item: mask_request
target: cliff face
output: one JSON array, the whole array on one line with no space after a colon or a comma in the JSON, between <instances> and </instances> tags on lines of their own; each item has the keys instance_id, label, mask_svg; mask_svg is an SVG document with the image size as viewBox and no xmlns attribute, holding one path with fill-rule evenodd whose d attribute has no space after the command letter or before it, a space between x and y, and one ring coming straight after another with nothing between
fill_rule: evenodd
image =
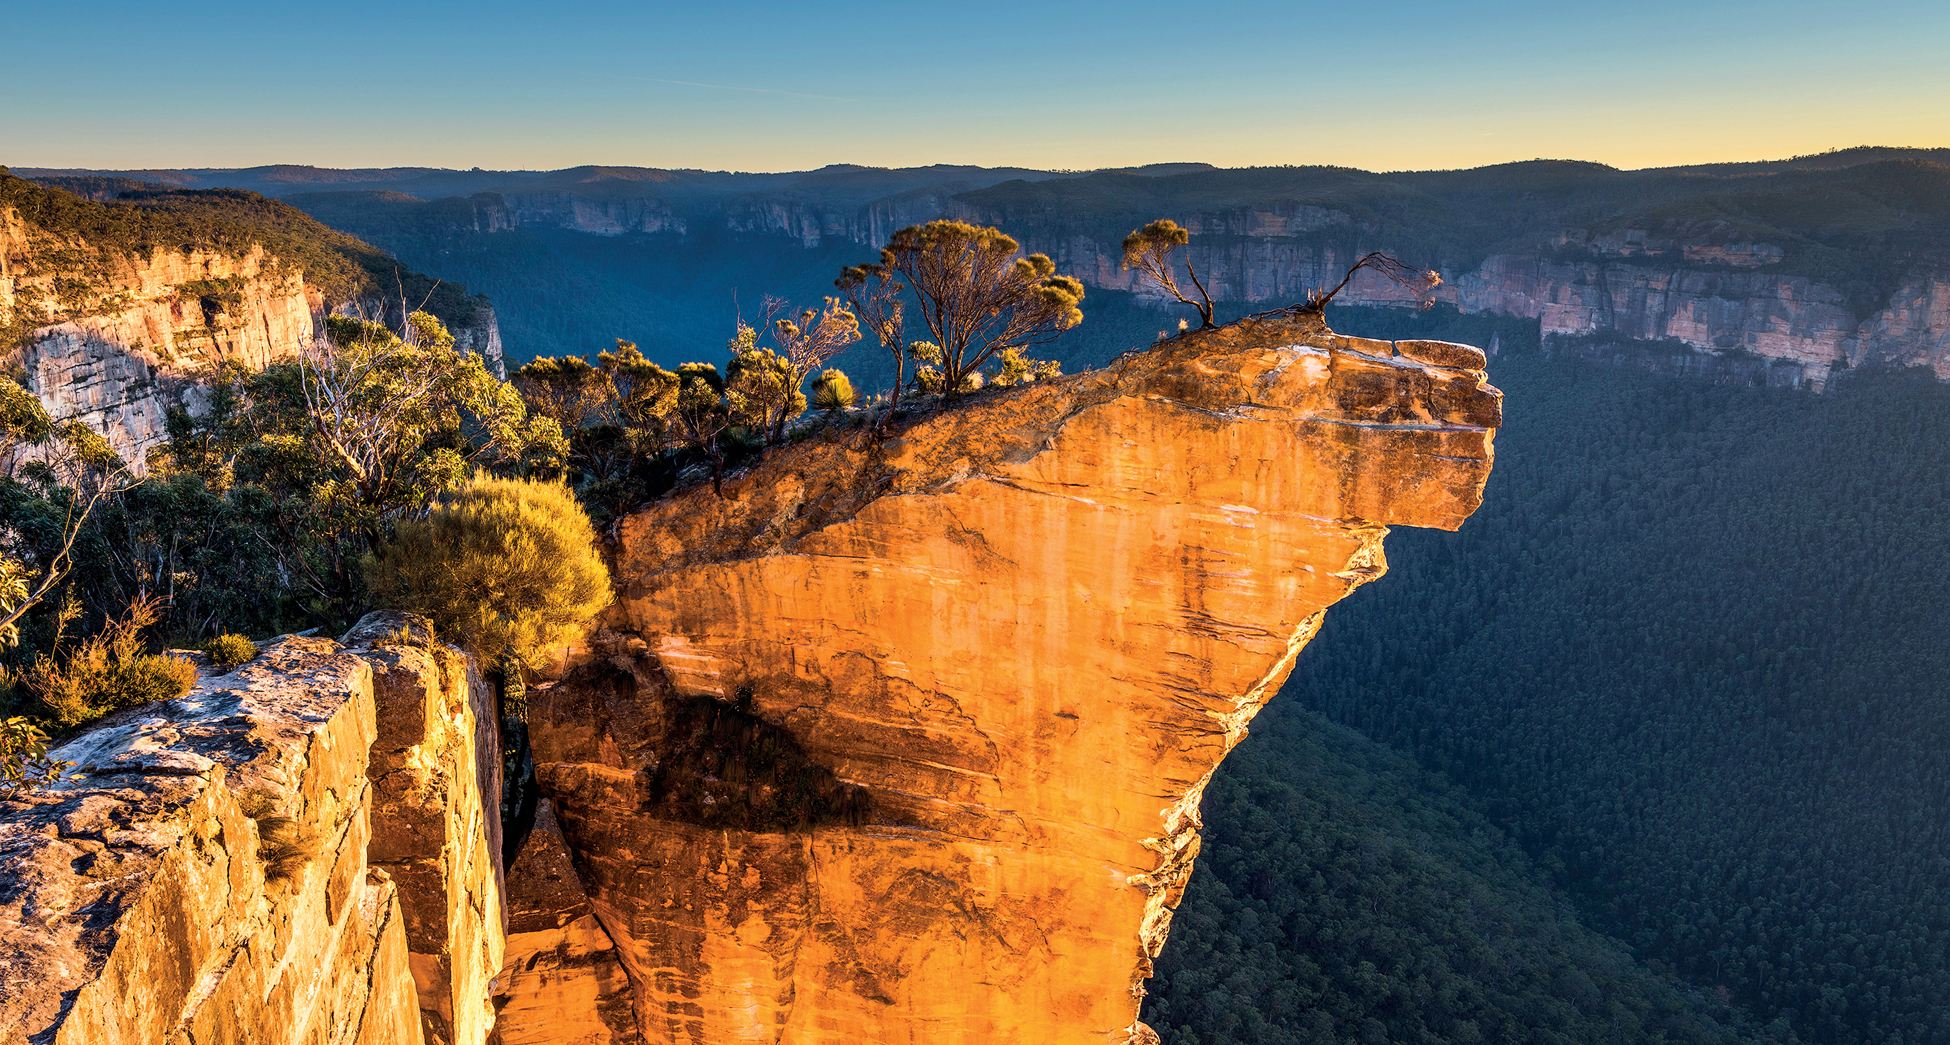
<instances>
[{"instance_id":1,"label":"cliff face","mask_svg":"<svg viewBox=\"0 0 1950 1045\"><path fill-rule=\"evenodd\" d=\"M1615 334L1634 339L1679 341L1704 352L1743 352L1798 367L1798 378L1820 390L1834 366L1879 363L1932 367L1940 378L1950 379L1950 281L1920 271L1898 287L1885 308L1859 321L1839 290L1811 278L1752 271L1779 260L1781 248L1765 243L1674 243L1665 248L1623 250L1613 242L1589 243L1589 260L1571 253L1492 255L1474 270L1446 271L1433 300L1459 309L1539 319L1544 335ZM1216 299L1254 302L1303 301L1309 290L1333 286L1366 248L1331 245L1308 233L1348 222L1319 216L1292 218L1256 213L1199 216L1188 223L1195 236L1187 252ZM1092 285L1149 294L1133 272L1122 270L1119 243L1087 235L1038 236L1032 231L1024 241ZM1417 303L1396 284L1364 272L1336 300L1344 304L1414 307ZM969 211L964 217L993 221L993 216Z\"/></svg>"},{"instance_id":2,"label":"cliff face","mask_svg":"<svg viewBox=\"0 0 1950 1045\"><path fill-rule=\"evenodd\" d=\"M57 420L77 418L104 434L117 452L140 472L150 449L166 440L165 417L171 406L195 406L194 379L220 364L234 363L254 370L295 355L315 335L315 321L328 303L305 282L303 272L255 248L243 256L204 251L104 252L81 240L35 227L11 208L0 206L0 331L18 331L15 358L26 373L26 383ZM471 324L455 324L456 341L501 367L500 334L491 309L482 309Z\"/></svg>"},{"instance_id":3,"label":"cliff face","mask_svg":"<svg viewBox=\"0 0 1950 1045\"><path fill-rule=\"evenodd\" d=\"M681 234L687 231L687 220L675 212L667 200L652 195L610 196L599 198L568 191L547 192L493 192L476 194L467 200L475 231L488 232L510 229L525 224L564 228L592 234L611 236L632 232Z\"/></svg>"},{"instance_id":4,"label":"cliff face","mask_svg":"<svg viewBox=\"0 0 1950 1045\"><path fill-rule=\"evenodd\" d=\"M490 813L499 790L498 738L486 690L460 653L430 643L422 621L374 614L341 643L285 636L234 673L205 676L186 697L113 715L53 753L75 763L80 779L0 809L0 1036L6 1042L154 1045L158 1043L482 1043L490 1030L489 982L503 959L498 822Z\"/></svg>"},{"instance_id":5,"label":"cliff face","mask_svg":"<svg viewBox=\"0 0 1950 1045\"><path fill-rule=\"evenodd\" d=\"M1932 367L1940 378L1950 379L1950 280L1920 270L1899 285L1884 308L1860 320L1837 288L1809 277L1754 271L1783 261L1781 245L1748 239L1738 230L1706 229L1693 235L1627 228L1601 234L1569 229L1549 251L1492 254L1475 268L1446 270L1435 300L1464 310L1540 319L1544 335L1614 334L1644 340L1672 339L1706 352L1740 351L1797 368L1797 379L1820 389L1837 364L1891 363ZM1390 248L1384 241L1356 247L1358 223L1352 215L1329 208L1274 200L1256 207L1177 216L1195 236L1187 252L1216 299L1281 304L1304 300L1309 291L1334 285L1363 251ZM810 248L836 235L873 249L898 227L943 216L1002 226L1092 286L1149 293L1134 273L1123 269L1118 232L1080 231L1081 221L1070 215L1003 212L973 205L943 191L911 194L855 208L781 199L754 200L726 210L728 228L788 235ZM1398 286L1379 278L1360 278L1338 300L1348 304L1414 306Z\"/></svg>"},{"instance_id":6,"label":"cliff face","mask_svg":"<svg viewBox=\"0 0 1950 1045\"><path fill-rule=\"evenodd\" d=\"M1501 405L1475 349L1433 342L1371 342L1331 334L1314 317L1276 316L1184 336L1098 371L998 394L915 422L884 444L840 429L771 456L716 497L705 487L624 520L616 556L621 606L596 658L530 698L535 763L578 879L513 889L517 925L537 911L549 991L578 1041L635 1041L617 1022L612 954L626 975L642 1042L1115 1042L1152 1040L1135 1018L1145 981L1195 861L1201 788L1339 597L1383 572L1382 539L1389 524L1456 528L1479 503Z\"/></svg>"}]
</instances>

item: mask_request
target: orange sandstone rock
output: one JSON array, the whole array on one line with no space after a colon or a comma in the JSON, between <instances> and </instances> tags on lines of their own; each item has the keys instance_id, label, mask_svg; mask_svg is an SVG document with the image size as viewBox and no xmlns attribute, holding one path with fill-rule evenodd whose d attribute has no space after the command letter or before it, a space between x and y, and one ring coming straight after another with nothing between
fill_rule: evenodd
<instances>
[{"instance_id":1,"label":"orange sandstone rock","mask_svg":"<svg viewBox=\"0 0 1950 1045\"><path fill-rule=\"evenodd\" d=\"M616 564L621 604L613 643L530 704L536 764L597 916L630 978L639 1033L650 1043L1102 1043L1152 1039L1136 1018L1144 983L1194 863L1202 786L1319 628L1325 608L1385 569L1381 540L1391 524L1456 528L1480 502L1501 407L1473 349L1421 341L1398 357L1393 343L1336 336L1312 315L1276 315L1182 336L1093 372L997 393L915 420L881 442L859 429L830 428L726 483L724 499L694 488L622 521Z\"/></svg>"}]
</instances>

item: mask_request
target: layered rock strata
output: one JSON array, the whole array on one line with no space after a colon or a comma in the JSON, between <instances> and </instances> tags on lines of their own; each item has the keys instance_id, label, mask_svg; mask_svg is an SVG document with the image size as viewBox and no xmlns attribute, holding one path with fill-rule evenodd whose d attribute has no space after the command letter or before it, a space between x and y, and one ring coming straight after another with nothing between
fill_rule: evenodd
<instances>
[{"instance_id":1,"label":"layered rock strata","mask_svg":"<svg viewBox=\"0 0 1950 1045\"><path fill-rule=\"evenodd\" d=\"M1196 856L1201 788L1342 595L1383 573L1382 538L1391 524L1456 528L1479 503L1501 406L1476 349L1443 343L1369 341L1330 333L1315 316L1281 314L1182 336L1098 371L997 393L912 421L884 440L839 427L771 456L716 496L705 486L623 520L615 555L621 605L597 658L530 699L536 765L592 914L628 976L643 1042L930 1043L1013 1041L1096 1043L1150 1040L1136 1009ZM603 996L595 971L579 986L552 983L555 998ZM559 925L578 924L581 908L557 900Z\"/></svg>"},{"instance_id":2,"label":"layered rock strata","mask_svg":"<svg viewBox=\"0 0 1950 1045\"><path fill-rule=\"evenodd\" d=\"M112 715L53 754L75 763L76 780L0 806L0 1041L91 1045L482 1042L487 1035L489 977L499 967L502 926L494 845L480 810L499 769L493 731L479 727L481 701L456 653L427 645L423 623L371 617L346 645L316 638L282 637L233 673L207 674L185 697Z\"/></svg>"},{"instance_id":3,"label":"layered rock strata","mask_svg":"<svg viewBox=\"0 0 1950 1045\"><path fill-rule=\"evenodd\" d=\"M145 470L148 451L166 441L166 415L173 406L200 410L196 379L227 363L255 370L297 354L316 334L316 321L328 303L305 281L303 272L254 247L246 254L158 250L148 254L96 249L87 243L38 229L9 207L0 207L0 330L21 329L12 363L25 373L25 386L39 397L56 420L79 419L96 429L137 472ZM479 352L498 372L503 366L499 330L491 309L483 308L471 323L453 328L461 348Z\"/></svg>"}]
</instances>

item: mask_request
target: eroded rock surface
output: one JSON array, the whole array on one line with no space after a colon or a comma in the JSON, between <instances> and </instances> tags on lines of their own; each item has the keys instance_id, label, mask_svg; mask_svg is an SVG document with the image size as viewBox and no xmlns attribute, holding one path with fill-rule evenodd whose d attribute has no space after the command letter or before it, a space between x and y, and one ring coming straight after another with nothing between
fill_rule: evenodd
<instances>
[{"instance_id":1,"label":"eroded rock surface","mask_svg":"<svg viewBox=\"0 0 1950 1045\"><path fill-rule=\"evenodd\" d=\"M509 924L505 968L498 984L503 1000L496 1028L496 1045L639 1045L629 981L616 954L614 944L595 915L546 798L539 805L533 829L509 871L510 902L516 911Z\"/></svg>"},{"instance_id":2,"label":"eroded rock surface","mask_svg":"<svg viewBox=\"0 0 1950 1045\"><path fill-rule=\"evenodd\" d=\"M315 337L317 316L342 302L328 302L305 280L303 270L254 247L245 253L157 250L147 253L105 248L34 226L11 207L0 206L0 333L10 326L25 327L15 360L26 373L26 383L57 420L78 419L104 434L112 447L138 472L145 470L148 451L166 441L166 416L173 407L200 413L208 400L196 383L220 365L232 364L255 370L294 356ZM459 347L480 353L497 373L504 369L499 331L493 312L483 304L471 322L452 324ZM362 302L366 314L383 314L383 302Z\"/></svg>"},{"instance_id":3,"label":"eroded rock surface","mask_svg":"<svg viewBox=\"0 0 1950 1045\"><path fill-rule=\"evenodd\" d=\"M492 736L474 725L480 706L453 651L426 647L424 625L401 615L373 615L343 645L321 638L284 637L230 674L207 675L183 698L119 712L61 747L54 757L75 762L79 779L21 801L0 803L0 1041L91 1045L482 1042L489 1028L488 981L500 964L501 916L495 853L479 814L500 765ZM397 787L401 762L448 786ZM428 934L415 912L440 909L445 931ZM414 717L428 724L421 739L404 738L396 723ZM484 835L470 840L454 824Z\"/></svg>"},{"instance_id":4,"label":"eroded rock surface","mask_svg":"<svg viewBox=\"0 0 1950 1045\"><path fill-rule=\"evenodd\" d=\"M833 428L726 483L722 501L706 485L623 520L616 557L621 603L602 654L530 700L536 766L590 907L630 978L638 1030L646 1043L1095 1043L1151 1040L1135 1013L1197 852L1198 806L1205 780L1283 679L1330 604L1383 571L1382 538L1390 524L1456 528L1479 503L1501 407L1477 350L1447 343L1365 341L1329 333L1314 316L1282 314L1183 336L1094 372L997 394L913 422L884 442ZM555 997L602 997L601 986L555 981Z\"/></svg>"}]
</instances>

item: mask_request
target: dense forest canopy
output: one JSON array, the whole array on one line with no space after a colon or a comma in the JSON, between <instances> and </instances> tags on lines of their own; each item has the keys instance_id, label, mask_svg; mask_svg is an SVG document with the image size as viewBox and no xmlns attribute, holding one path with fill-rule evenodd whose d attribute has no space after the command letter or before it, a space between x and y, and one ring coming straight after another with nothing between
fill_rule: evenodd
<instances>
[{"instance_id":1,"label":"dense forest canopy","mask_svg":"<svg viewBox=\"0 0 1950 1045\"><path fill-rule=\"evenodd\" d=\"M1294 789L1315 713L1408 754L1470 795L1468 804L1515 840L1596 927L1683 982L1745 1008L1753 1024L1823 1043L1950 1043L1950 767L1950 651L1932 629L1950 608L1949 531L1950 390L1923 373L1855 371L1825 394L1716 384L1539 355L1519 324L1480 317L1341 309L1329 316L1340 327L1378 336L1447 335L1506 346L1491 371L1508 400L1485 504L1459 534L1401 530L1387 540L1392 574L1336 608L1261 725L1266 755L1227 761L1211 794L1222 804L1237 790ZM1258 858L1204 860L1187 902L1224 922L1174 938L1173 947L1295 947L1291 919L1269 926L1334 855L1330 847L1276 866L1274 885L1250 878ZM1284 843L1236 804L1206 810L1214 831L1256 849ZM1231 1006L1247 1027L1265 999L1234 994ZM1292 819L1292 839L1314 829Z\"/></svg>"}]
</instances>

